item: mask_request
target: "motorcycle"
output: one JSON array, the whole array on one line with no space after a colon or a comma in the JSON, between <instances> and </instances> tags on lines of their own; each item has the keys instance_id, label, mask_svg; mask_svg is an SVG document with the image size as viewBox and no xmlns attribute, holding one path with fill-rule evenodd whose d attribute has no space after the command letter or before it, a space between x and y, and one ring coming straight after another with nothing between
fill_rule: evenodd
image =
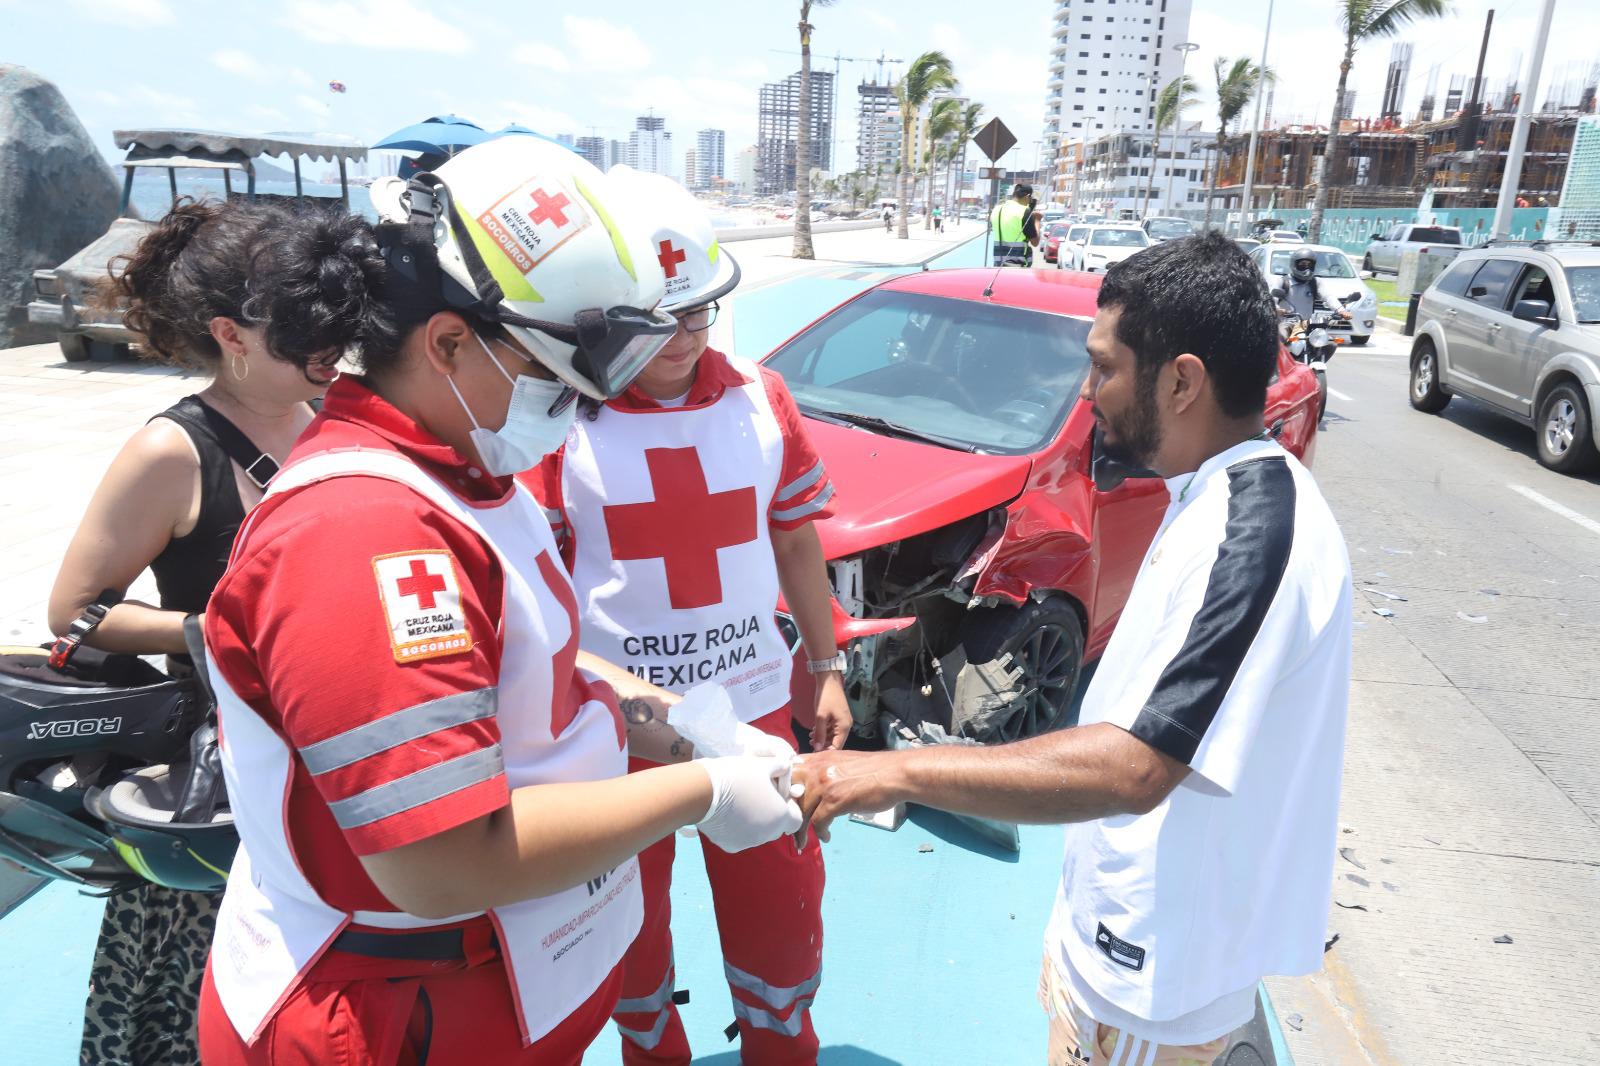
<instances>
[{"instance_id":1,"label":"motorcycle","mask_svg":"<svg viewBox=\"0 0 1600 1066\"><path fill-rule=\"evenodd\" d=\"M1318 414L1319 421L1325 416L1327 405L1327 366L1338 346L1350 343L1352 314L1346 307L1361 298L1358 292L1339 299L1340 307L1330 308L1318 301L1308 317L1285 305L1288 291L1280 286L1272 291L1280 310L1280 337L1294 359L1310 367L1316 377L1319 401Z\"/></svg>"}]
</instances>

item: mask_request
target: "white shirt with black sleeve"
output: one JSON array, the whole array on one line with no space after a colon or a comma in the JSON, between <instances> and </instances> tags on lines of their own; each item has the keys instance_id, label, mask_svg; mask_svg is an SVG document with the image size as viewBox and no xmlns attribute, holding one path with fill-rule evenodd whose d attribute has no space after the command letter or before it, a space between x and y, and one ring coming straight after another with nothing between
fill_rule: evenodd
<instances>
[{"instance_id":1,"label":"white shirt with black sleeve","mask_svg":"<svg viewBox=\"0 0 1600 1066\"><path fill-rule=\"evenodd\" d=\"M1114 723L1192 769L1183 782L1152 813L1111 817L1068 827L1061 886L1046 938L1047 952L1098 1019L1164 1044L1202 1043L1249 1021L1255 984L1267 974L1300 975L1320 969L1330 895L1351 665L1352 582L1342 534L1309 471L1274 442L1254 439L1211 458L1194 473L1168 480L1171 503L1085 697L1079 724Z\"/></svg>"}]
</instances>

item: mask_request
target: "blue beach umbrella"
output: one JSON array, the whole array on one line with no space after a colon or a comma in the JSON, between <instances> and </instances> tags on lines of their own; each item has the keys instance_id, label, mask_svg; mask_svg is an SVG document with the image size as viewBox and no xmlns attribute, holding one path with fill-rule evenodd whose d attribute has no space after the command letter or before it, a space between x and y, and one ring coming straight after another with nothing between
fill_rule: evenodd
<instances>
[{"instance_id":1,"label":"blue beach umbrella","mask_svg":"<svg viewBox=\"0 0 1600 1066\"><path fill-rule=\"evenodd\" d=\"M396 131L374 143L371 148L420 152L424 154L448 157L463 149L490 139L494 136L476 124L454 115L432 117Z\"/></svg>"}]
</instances>

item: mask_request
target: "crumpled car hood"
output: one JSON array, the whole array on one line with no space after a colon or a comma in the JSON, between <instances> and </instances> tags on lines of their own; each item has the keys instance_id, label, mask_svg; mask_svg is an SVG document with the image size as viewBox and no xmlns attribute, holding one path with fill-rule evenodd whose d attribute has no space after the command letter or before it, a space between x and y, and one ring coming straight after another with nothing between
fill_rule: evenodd
<instances>
[{"instance_id":1,"label":"crumpled car hood","mask_svg":"<svg viewBox=\"0 0 1600 1066\"><path fill-rule=\"evenodd\" d=\"M1023 491L1032 463L1028 456L981 455L880 435L871 431L808 419L805 424L835 486L834 515L817 525L825 555L831 559L843 558L871 548L936 529L957 520L1009 502Z\"/></svg>"}]
</instances>

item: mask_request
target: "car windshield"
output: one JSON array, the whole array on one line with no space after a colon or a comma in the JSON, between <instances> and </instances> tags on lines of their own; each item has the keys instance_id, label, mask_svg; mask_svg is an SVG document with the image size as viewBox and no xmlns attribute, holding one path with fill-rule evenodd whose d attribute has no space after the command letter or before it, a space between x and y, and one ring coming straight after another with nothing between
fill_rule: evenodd
<instances>
[{"instance_id":1,"label":"car windshield","mask_svg":"<svg viewBox=\"0 0 1600 1066\"><path fill-rule=\"evenodd\" d=\"M1193 233L1193 226L1185 220L1155 219L1147 223L1148 233L1153 237L1165 240L1186 237Z\"/></svg>"},{"instance_id":2,"label":"car windshield","mask_svg":"<svg viewBox=\"0 0 1600 1066\"><path fill-rule=\"evenodd\" d=\"M1138 247L1147 245L1149 241L1143 231L1132 229L1095 229L1092 234L1088 243L1093 246Z\"/></svg>"},{"instance_id":3,"label":"car windshield","mask_svg":"<svg viewBox=\"0 0 1600 1066\"><path fill-rule=\"evenodd\" d=\"M1416 242L1438 244L1461 245L1461 235L1458 230L1439 227L1419 227L1412 227L1409 240Z\"/></svg>"},{"instance_id":4,"label":"car windshield","mask_svg":"<svg viewBox=\"0 0 1600 1066\"><path fill-rule=\"evenodd\" d=\"M1315 273L1316 277L1348 279L1357 277L1345 255L1340 252L1317 251ZM1271 274L1280 275L1289 273L1293 250L1274 250L1271 257Z\"/></svg>"},{"instance_id":5,"label":"car windshield","mask_svg":"<svg viewBox=\"0 0 1600 1066\"><path fill-rule=\"evenodd\" d=\"M1071 226L1067 239L1070 242L1080 241L1088 231L1088 227L1080 226Z\"/></svg>"},{"instance_id":6,"label":"car windshield","mask_svg":"<svg viewBox=\"0 0 1600 1066\"><path fill-rule=\"evenodd\" d=\"M877 290L847 304L775 352L765 363L783 376L802 411L819 418L848 416L888 421L916 436L932 437L956 447L1000 454L1030 453L1055 436L1075 402L1089 363L1085 345L1090 323L1085 319L968 300Z\"/></svg>"},{"instance_id":7,"label":"car windshield","mask_svg":"<svg viewBox=\"0 0 1600 1066\"><path fill-rule=\"evenodd\" d=\"M1062 223L1054 223L1048 229L1047 236L1058 239L1064 236L1070 227Z\"/></svg>"},{"instance_id":8,"label":"car windshield","mask_svg":"<svg viewBox=\"0 0 1600 1066\"><path fill-rule=\"evenodd\" d=\"M1587 267L1566 267L1565 271L1577 319L1585 323L1600 323L1600 265Z\"/></svg>"}]
</instances>

